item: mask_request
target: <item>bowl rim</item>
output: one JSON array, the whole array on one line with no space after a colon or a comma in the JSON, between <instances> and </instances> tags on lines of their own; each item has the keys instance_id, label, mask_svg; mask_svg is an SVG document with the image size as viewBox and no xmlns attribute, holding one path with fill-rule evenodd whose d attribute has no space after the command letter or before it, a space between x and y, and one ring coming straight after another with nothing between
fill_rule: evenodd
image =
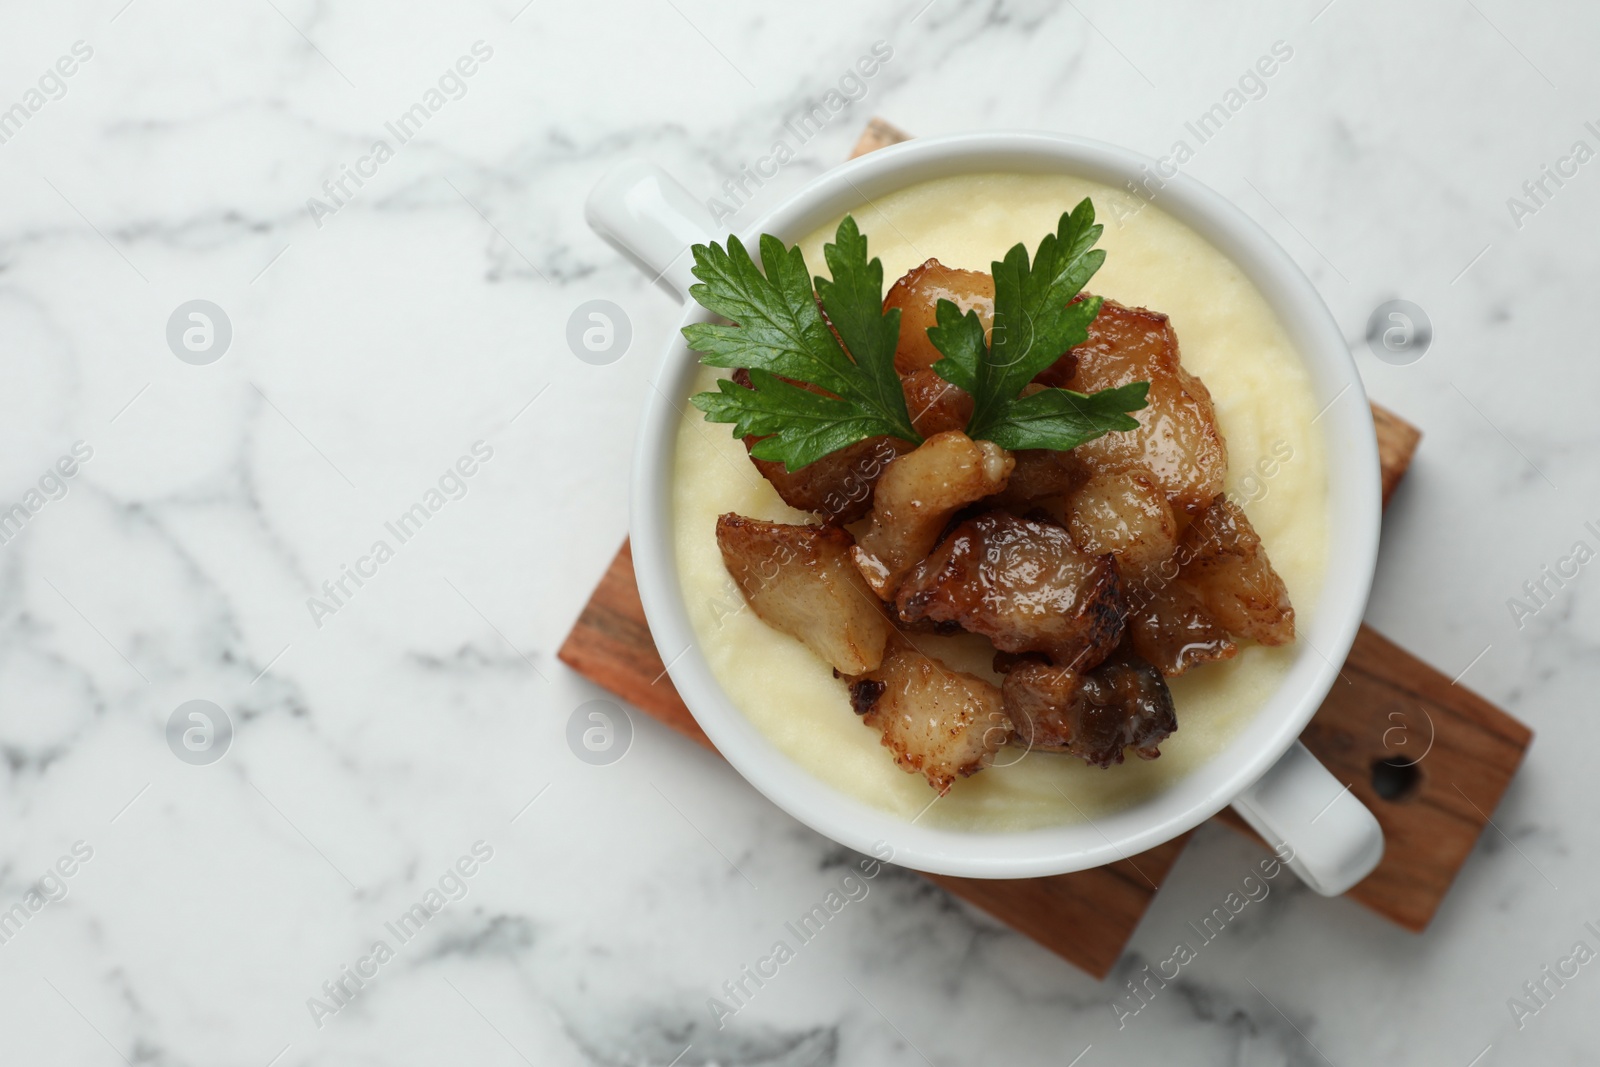
<instances>
[{"instance_id":1,"label":"bowl rim","mask_svg":"<svg viewBox=\"0 0 1600 1067\"><path fill-rule=\"evenodd\" d=\"M631 495L632 554L644 613L674 685L708 738L742 776L780 808L818 832L860 852L889 853L897 864L932 873L981 878L1017 878L1063 874L1127 858L1180 835L1221 810L1266 772L1291 747L1331 687L1359 629L1375 567L1381 510L1381 485L1375 432L1356 363L1330 310L1300 267L1261 227L1221 195L1181 171L1168 178L1151 157L1100 141L1039 131L994 131L919 138L872 152L817 176L747 228L740 238L772 232L792 244L843 213L870 204L875 197L935 178L972 173L1066 173L1124 189L1156 182L1152 203L1208 240L1245 274L1277 315L1306 366L1325 427L1330 525L1324 582L1308 627L1300 628L1297 657L1275 691L1220 752L1135 805L1091 820L1023 831L970 831L918 825L842 792L801 767L762 733L724 693L701 652L678 582L671 489L679 420L689 416L682 401L699 364L682 339L680 327L712 317L691 301L655 364L635 448Z\"/></svg>"}]
</instances>

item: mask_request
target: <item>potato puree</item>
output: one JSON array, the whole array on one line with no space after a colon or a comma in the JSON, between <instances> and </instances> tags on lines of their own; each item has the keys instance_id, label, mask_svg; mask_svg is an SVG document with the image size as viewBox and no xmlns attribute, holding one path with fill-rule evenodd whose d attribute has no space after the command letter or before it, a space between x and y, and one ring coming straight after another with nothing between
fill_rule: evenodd
<instances>
[{"instance_id":1,"label":"potato puree","mask_svg":"<svg viewBox=\"0 0 1600 1067\"><path fill-rule=\"evenodd\" d=\"M1002 748L993 767L958 782L940 801L922 776L906 773L851 709L845 684L797 640L770 628L749 610L724 568L715 538L715 518L728 510L771 521L806 522L814 517L788 508L749 462L742 442L686 404L677 440L674 491L677 561L688 613L710 667L735 705L784 752L823 781L868 803L924 824L976 831L1017 830L1074 822L1124 808L1154 793L1220 751L1272 693L1289 667L1295 649L1246 645L1232 661L1204 665L1170 681L1180 729L1161 744L1161 757L1100 770L1069 756ZM1019 240L1033 253L1039 241L1084 195L1093 199L1107 257L1086 291L1169 314L1180 344L1183 364L1208 385L1229 451L1228 490L1241 502L1289 591L1303 628L1320 592L1328 524L1323 443L1312 424L1316 409L1308 375L1266 301L1231 261L1174 218L1115 189L1068 176L995 174L946 178L910 187L853 213L885 270L885 286L931 256L948 266L985 271ZM917 637L918 646L949 664L997 681L983 639ZM836 219L800 242L813 275L826 272L822 246L836 231ZM717 372L704 369L693 391L712 389Z\"/></svg>"}]
</instances>

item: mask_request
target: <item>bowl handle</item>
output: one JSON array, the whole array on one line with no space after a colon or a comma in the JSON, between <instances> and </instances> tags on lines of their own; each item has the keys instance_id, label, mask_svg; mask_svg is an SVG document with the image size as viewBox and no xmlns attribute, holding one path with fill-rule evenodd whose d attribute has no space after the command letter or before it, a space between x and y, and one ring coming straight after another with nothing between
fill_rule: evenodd
<instances>
[{"instance_id":1,"label":"bowl handle","mask_svg":"<svg viewBox=\"0 0 1600 1067\"><path fill-rule=\"evenodd\" d=\"M1272 768L1234 801L1234 808L1269 844L1290 852L1283 862L1317 893L1327 896L1341 895L1369 874L1377 865L1384 851L1383 831L1371 811L1343 785L1297 740Z\"/></svg>"},{"instance_id":2,"label":"bowl handle","mask_svg":"<svg viewBox=\"0 0 1600 1067\"><path fill-rule=\"evenodd\" d=\"M718 230L709 212L691 193L663 169L645 160L628 160L609 171L591 191L585 206L585 218L590 227L679 302L686 301L689 287L696 281L691 272L693 261L689 247L711 241Z\"/></svg>"}]
</instances>

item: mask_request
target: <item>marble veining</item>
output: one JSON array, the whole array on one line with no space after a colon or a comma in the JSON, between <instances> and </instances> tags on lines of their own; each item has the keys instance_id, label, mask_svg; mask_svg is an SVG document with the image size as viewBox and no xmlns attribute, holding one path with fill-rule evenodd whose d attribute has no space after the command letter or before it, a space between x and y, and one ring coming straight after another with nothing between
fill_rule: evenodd
<instances>
[{"instance_id":1,"label":"marble veining","mask_svg":"<svg viewBox=\"0 0 1600 1067\"><path fill-rule=\"evenodd\" d=\"M1584 165L1532 205L1528 188L1597 122L1592 7L1338 1L1114 5L1101 0L746 6L690 0L582 6L507 0L391 5L335 0L74 0L6 10L0 82L0 511L35 498L0 548L0 1062L151 1065L640 1064L1468 1064L1590 1062L1599 979L1585 966L1520 1016L1510 1002L1600 920L1592 768L1600 577L1584 567L1530 616L1508 606L1600 518L1590 329L1600 171ZM1030 126L1100 137L1160 156L1185 137L1196 147L1182 168L1230 197L1279 240L1313 278L1351 342L1371 395L1424 427L1424 449L1388 515L1369 622L1535 726L1529 759L1429 932L1417 937L1279 878L1129 1018L1113 1008L1261 858L1249 842L1207 827L1189 845L1111 978L1099 983L915 876L888 868L720 1029L706 1002L860 860L777 812L715 758L635 715L619 760L582 760L580 708L605 695L560 665L554 652L625 533L628 458L653 359L679 312L583 225L584 194L612 163L644 154L710 200L879 42L893 57L736 209L746 222L840 159L873 113L919 133ZM1425 308L1435 339L1422 360L1391 365L1367 350L1367 316L1396 296ZM433 489L447 502L326 615L307 606ZM633 342L609 364L581 362L566 343L568 318L594 298L623 308ZM1201 144L1186 130L1275 45L1293 56ZM229 346L184 350L182 306L201 299L223 310ZM458 490L439 478L479 440L495 452ZM401 940L386 927L434 892L442 903ZM222 723L172 717L194 699L216 706L232 732L219 759ZM430 117L401 142L386 126L421 101ZM79 442L93 453L69 478L46 477ZM445 878L477 846L494 854L469 877Z\"/></svg>"}]
</instances>

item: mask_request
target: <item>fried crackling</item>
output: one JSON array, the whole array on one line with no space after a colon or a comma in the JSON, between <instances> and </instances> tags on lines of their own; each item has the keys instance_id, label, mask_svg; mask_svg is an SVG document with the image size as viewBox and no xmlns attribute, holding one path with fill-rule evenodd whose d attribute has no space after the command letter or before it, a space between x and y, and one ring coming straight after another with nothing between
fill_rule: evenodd
<instances>
[{"instance_id":1,"label":"fried crackling","mask_svg":"<svg viewBox=\"0 0 1600 1067\"><path fill-rule=\"evenodd\" d=\"M937 324L936 311L938 301L942 299L955 303L964 315L969 310L976 310L986 333L993 327L994 285L991 274L945 267L935 259L930 259L897 280L886 295L883 306L885 311L896 308L901 310L900 332L895 357L896 370L903 375L930 367L943 357L928 337L926 331Z\"/></svg>"},{"instance_id":2,"label":"fried crackling","mask_svg":"<svg viewBox=\"0 0 1600 1067\"><path fill-rule=\"evenodd\" d=\"M1073 492L1089 478L1088 468L1071 452L1046 449L1027 449L1014 452L1015 466L1004 490L981 502L986 506L1024 509L1037 504L1053 514L1060 509L1058 498Z\"/></svg>"},{"instance_id":3,"label":"fried crackling","mask_svg":"<svg viewBox=\"0 0 1600 1067\"><path fill-rule=\"evenodd\" d=\"M947 431L928 438L919 448L890 462L876 484L869 527L852 551L852 557L869 585L882 599L892 599L905 574L929 553L952 516L963 507L1003 489L1015 463L1011 454L989 441L974 441L959 431Z\"/></svg>"},{"instance_id":4,"label":"fried crackling","mask_svg":"<svg viewBox=\"0 0 1600 1067\"><path fill-rule=\"evenodd\" d=\"M1086 673L1040 663L1024 663L1007 674L1002 687L1003 706L1014 725L1016 742L1036 750L1069 753L1102 768L1123 762L1125 748L1132 747L1142 759L1159 757L1158 744L1177 729L1173 700L1159 670L1123 648L1115 657Z\"/></svg>"},{"instance_id":5,"label":"fried crackling","mask_svg":"<svg viewBox=\"0 0 1600 1067\"><path fill-rule=\"evenodd\" d=\"M1042 652L1056 664L1086 671L1103 661L1116 646L1123 630L1124 606L1117 569L1111 556L1091 556L1077 547L1066 530L1052 524L1022 519L1001 510L961 522L903 581L896 597L896 607L905 622L956 622L965 630L986 636L1002 653Z\"/></svg>"},{"instance_id":6,"label":"fried crackling","mask_svg":"<svg viewBox=\"0 0 1600 1067\"><path fill-rule=\"evenodd\" d=\"M1243 511L1220 494L1184 534L1179 555L1184 561L1180 576L1192 585L1208 612L1231 634L1267 645L1291 644L1295 637L1294 613L1285 584L1273 568L1260 540Z\"/></svg>"},{"instance_id":7,"label":"fried crackling","mask_svg":"<svg viewBox=\"0 0 1600 1067\"><path fill-rule=\"evenodd\" d=\"M890 749L898 766L910 773L921 773L940 794L946 793L957 777L970 775L988 765L994 753L1008 738L1013 726L1003 710L1000 689L981 677L953 670L899 638L892 640L879 667L860 676L848 679L852 705L867 726L881 732L883 745Z\"/></svg>"},{"instance_id":8,"label":"fried crackling","mask_svg":"<svg viewBox=\"0 0 1600 1067\"><path fill-rule=\"evenodd\" d=\"M876 480L894 458L911 450L911 444L889 437L873 437L829 454L796 471L788 471L782 462L751 458L752 462L789 507L814 513L840 523L854 522L870 511ZM763 438L753 436L746 439L747 448Z\"/></svg>"},{"instance_id":9,"label":"fried crackling","mask_svg":"<svg viewBox=\"0 0 1600 1067\"><path fill-rule=\"evenodd\" d=\"M1088 338L1072 350L1078 362L1069 387L1086 394L1139 381L1149 381L1148 407L1133 414L1140 424L1139 430L1106 434L1074 450L1094 470L1107 472L1148 471L1174 508L1197 516L1222 489L1227 466L1226 446L1217 426L1211 396L1202 381L1182 368L1178 341L1166 315L1106 301L1088 331Z\"/></svg>"},{"instance_id":10,"label":"fried crackling","mask_svg":"<svg viewBox=\"0 0 1600 1067\"><path fill-rule=\"evenodd\" d=\"M1239 649L1227 631L1208 611L1192 586L1181 577L1165 578L1157 574L1146 576L1127 590L1129 609L1126 623L1130 643L1137 654L1169 677L1180 675L1194 666L1233 658Z\"/></svg>"},{"instance_id":11,"label":"fried crackling","mask_svg":"<svg viewBox=\"0 0 1600 1067\"><path fill-rule=\"evenodd\" d=\"M793 525L773 523L729 513L717 518L716 537L727 570L758 617L773 627L796 638L842 674L859 674L879 666L891 628L878 601L865 585L848 555L853 542L848 532L834 525Z\"/></svg>"},{"instance_id":12,"label":"fried crackling","mask_svg":"<svg viewBox=\"0 0 1600 1067\"><path fill-rule=\"evenodd\" d=\"M931 369L921 369L901 376L902 387L913 426L919 434L926 438L950 430L964 430L971 417L974 405L973 398L964 390L946 381Z\"/></svg>"},{"instance_id":13,"label":"fried crackling","mask_svg":"<svg viewBox=\"0 0 1600 1067\"><path fill-rule=\"evenodd\" d=\"M1093 555L1113 554L1124 577L1133 581L1172 557L1179 545L1179 524L1164 495L1146 470L1134 469L1125 471L1096 473L1070 495L1066 508L1066 524L1078 546Z\"/></svg>"},{"instance_id":14,"label":"fried crackling","mask_svg":"<svg viewBox=\"0 0 1600 1067\"><path fill-rule=\"evenodd\" d=\"M908 442L885 436L878 436L863 440L827 455L796 471L789 471L783 463L750 456L752 463L788 506L817 514L841 523L852 522L864 516L871 506L874 483L891 459L915 447ZM752 388L749 372L741 368L732 375L734 381L746 388ZM743 437L747 452L766 437L757 434ZM807 383L793 381L795 385L823 395L831 395Z\"/></svg>"}]
</instances>

